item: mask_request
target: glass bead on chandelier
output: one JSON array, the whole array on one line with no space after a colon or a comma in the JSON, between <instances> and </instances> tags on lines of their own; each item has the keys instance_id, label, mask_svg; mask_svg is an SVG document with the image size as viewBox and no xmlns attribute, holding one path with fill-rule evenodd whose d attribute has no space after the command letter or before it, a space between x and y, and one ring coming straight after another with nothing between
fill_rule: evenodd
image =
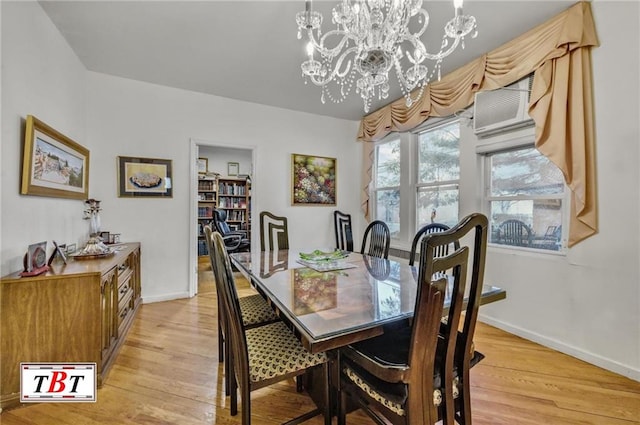
<instances>
[{"instance_id":1,"label":"glass bead on chandelier","mask_svg":"<svg viewBox=\"0 0 640 425\"><path fill-rule=\"evenodd\" d=\"M455 16L445 25L440 50L436 53L429 53L420 38L429 24L429 14L422 6L423 0L344 0L332 9L332 21L337 27L323 34L321 29L323 17L320 13L312 10L311 0L306 0L306 10L297 14L298 40L305 31L308 39L307 48L308 59L301 64L304 79L322 88L321 100L324 104L327 98L336 103L342 103L350 93L354 84L364 103L364 111L368 113L373 98L386 99L389 93L389 72L393 67L407 105L410 106L422 96L424 88L437 72L439 80L442 60L449 55L461 44L464 49L464 37L472 33L472 39L477 35L475 17L462 14L462 0L454 0ZM334 94L327 87L334 81L339 88L339 93ZM435 62L431 70L425 64L426 59ZM420 88L413 98L411 92L416 88ZM418 28L414 33L410 32L410 26ZM314 58L317 52L319 59Z\"/></svg>"}]
</instances>

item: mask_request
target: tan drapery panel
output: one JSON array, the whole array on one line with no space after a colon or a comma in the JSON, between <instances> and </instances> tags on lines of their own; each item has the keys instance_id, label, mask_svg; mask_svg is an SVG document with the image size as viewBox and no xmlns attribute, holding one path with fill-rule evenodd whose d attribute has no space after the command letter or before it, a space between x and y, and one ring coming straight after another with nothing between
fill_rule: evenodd
<instances>
[{"instance_id":1,"label":"tan drapery panel","mask_svg":"<svg viewBox=\"0 0 640 425\"><path fill-rule=\"evenodd\" d=\"M590 48L598 45L590 3L580 2L530 31L428 85L421 99L410 107L406 106L404 97L362 118L357 139L366 142L378 140L393 131L408 131L431 117L448 116L472 104L475 91L490 90L506 86L534 72L534 79L529 112L535 122L536 134L536 147L562 170L567 184L572 191L571 214L568 245L572 246L597 232L597 207L594 152L594 129ZM368 187L371 180L372 150L369 143L364 143L364 177L368 176L362 196L362 205L365 216L369 219L369 206Z\"/></svg>"}]
</instances>

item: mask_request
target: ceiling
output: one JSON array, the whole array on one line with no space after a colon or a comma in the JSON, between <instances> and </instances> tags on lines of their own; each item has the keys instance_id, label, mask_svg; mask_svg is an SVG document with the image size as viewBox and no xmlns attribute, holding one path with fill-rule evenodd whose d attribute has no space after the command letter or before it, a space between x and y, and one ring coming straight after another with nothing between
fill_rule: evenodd
<instances>
[{"instance_id":1,"label":"ceiling","mask_svg":"<svg viewBox=\"0 0 640 425\"><path fill-rule=\"evenodd\" d=\"M339 104L320 102L321 89L310 83L305 85L299 65L305 59L303 42L297 39L295 14L304 9L304 1L240 1L97 1L93 0L75 1L46 0L39 2L85 66L92 71L250 102L350 120L359 120L364 114L362 101L354 90L347 100ZM479 34L476 39L467 38L465 50L459 49L443 61L443 75L514 38L569 7L575 1L528 1L522 0L500 1L466 0L464 12L476 16ZM430 28L422 40L433 40L430 52L439 46L443 26L453 13L452 1L432 1L423 3L430 14ZM323 31L329 31L330 12L336 1L314 1L314 9L321 11L324 17ZM391 89L389 98L372 104L372 111L401 96L395 77L390 75Z\"/></svg>"}]
</instances>

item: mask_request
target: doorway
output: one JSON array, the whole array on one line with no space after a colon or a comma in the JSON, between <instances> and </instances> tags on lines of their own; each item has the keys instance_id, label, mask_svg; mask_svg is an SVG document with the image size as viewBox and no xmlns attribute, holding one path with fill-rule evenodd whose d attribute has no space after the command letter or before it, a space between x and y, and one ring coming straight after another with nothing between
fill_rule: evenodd
<instances>
[{"instance_id":1,"label":"doorway","mask_svg":"<svg viewBox=\"0 0 640 425\"><path fill-rule=\"evenodd\" d=\"M190 193L189 260L189 296L193 297L199 292L198 288L200 281L199 276L204 276L203 288L208 288L211 284L210 276L206 271L211 268L207 252L202 250L201 225L208 221L199 217L199 209L214 208L223 207L229 204L218 205L218 200L227 203L230 199L219 199L217 193L204 196L199 192L200 176L208 180L220 180L225 179L243 181L249 176L251 190L244 202L239 202L232 207L236 219L234 225L242 226L243 220L249 229L255 203L249 200L255 196L255 187L254 170L256 147L195 139L191 139ZM219 189L216 182L215 191ZM205 198L206 202L198 202ZM215 201L210 198L215 197Z\"/></svg>"}]
</instances>

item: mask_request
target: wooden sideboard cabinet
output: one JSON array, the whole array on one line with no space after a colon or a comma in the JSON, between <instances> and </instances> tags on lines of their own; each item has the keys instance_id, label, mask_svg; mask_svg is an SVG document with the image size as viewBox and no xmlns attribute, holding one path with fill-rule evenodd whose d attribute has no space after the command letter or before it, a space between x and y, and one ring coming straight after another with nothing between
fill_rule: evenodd
<instances>
[{"instance_id":1,"label":"wooden sideboard cabinet","mask_svg":"<svg viewBox=\"0 0 640 425\"><path fill-rule=\"evenodd\" d=\"M20 362L96 362L98 387L101 386L132 323L141 300L140 259L140 243L125 243L114 246L116 253L106 258L87 260L71 260L66 264L54 264L47 273L34 277L21 277L16 273L2 278L0 293L0 340L0 406L4 408L20 402Z\"/></svg>"}]
</instances>

